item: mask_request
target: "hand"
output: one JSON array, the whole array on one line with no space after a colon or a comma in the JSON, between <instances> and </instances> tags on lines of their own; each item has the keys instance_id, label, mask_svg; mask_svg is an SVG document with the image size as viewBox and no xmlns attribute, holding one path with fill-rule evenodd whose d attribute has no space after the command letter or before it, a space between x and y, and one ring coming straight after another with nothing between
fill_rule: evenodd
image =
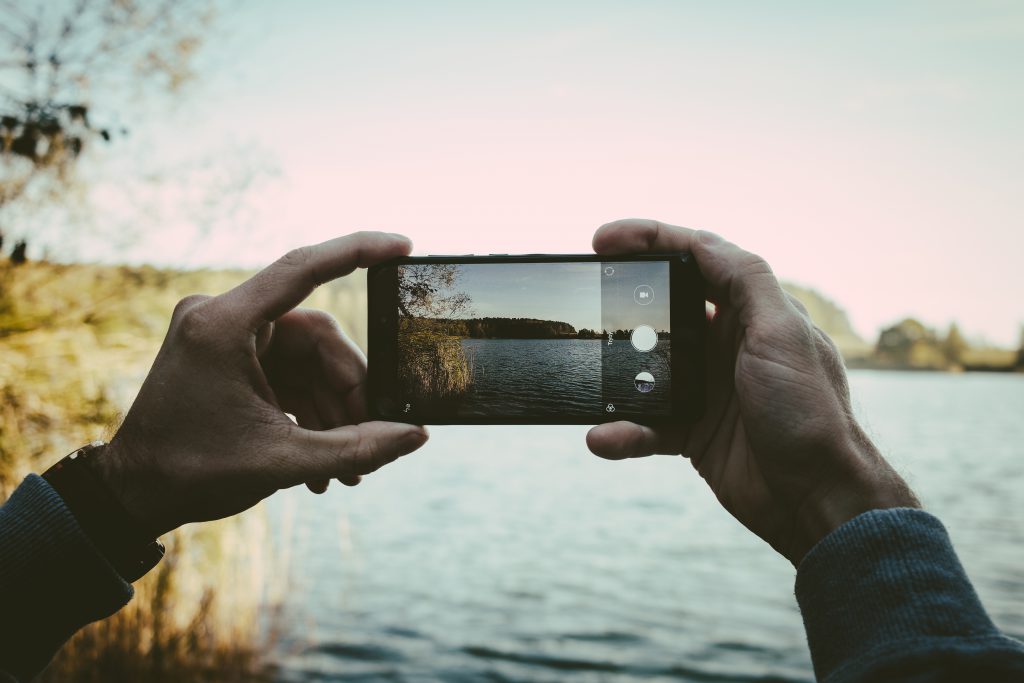
<instances>
[{"instance_id":1,"label":"hand","mask_svg":"<svg viewBox=\"0 0 1024 683\"><path fill-rule=\"evenodd\" d=\"M683 454L708 483L722 505L742 523L796 565L817 541L856 515L875 508L920 506L912 492L874 447L853 417L844 365L833 343L813 325L801 304L782 290L766 261L715 235L645 220L624 220L602 226L594 236L594 250L600 254L678 251L691 251L708 285L708 299L717 306L709 328L707 363L708 381L707 411L700 421L687 428L654 429L623 421L593 427L586 440L591 450L602 458L618 459L659 454Z\"/></svg>"},{"instance_id":2,"label":"hand","mask_svg":"<svg viewBox=\"0 0 1024 683\"><path fill-rule=\"evenodd\" d=\"M383 422L367 422L364 396L365 358L329 315L318 311L293 310L317 285L380 261L407 254L412 246L405 237L380 233L359 233L295 250L234 289L218 297L193 296L180 301L174 312L167 336L136 401L107 450L95 460L100 472L130 513L158 535L183 524L226 517L245 510L280 489L307 482L312 490L322 493L331 477L354 486L362 476L420 447L428 437L423 427ZM294 414L299 424L293 423L285 413Z\"/></svg>"}]
</instances>

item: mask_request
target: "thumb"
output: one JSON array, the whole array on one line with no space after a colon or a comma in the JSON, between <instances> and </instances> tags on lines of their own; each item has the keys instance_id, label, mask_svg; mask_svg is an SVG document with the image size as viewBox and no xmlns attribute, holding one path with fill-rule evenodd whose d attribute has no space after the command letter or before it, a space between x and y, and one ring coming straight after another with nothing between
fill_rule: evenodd
<instances>
[{"instance_id":1,"label":"thumb","mask_svg":"<svg viewBox=\"0 0 1024 683\"><path fill-rule=\"evenodd\" d=\"M350 478L370 473L421 447L429 437L427 432L422 426L380 421L374 421L322 431L307 430L296 426L291 432L286 450L287 454L282 478L286 487L312 480L338 478Z\"/></svg>"}]
</instances>

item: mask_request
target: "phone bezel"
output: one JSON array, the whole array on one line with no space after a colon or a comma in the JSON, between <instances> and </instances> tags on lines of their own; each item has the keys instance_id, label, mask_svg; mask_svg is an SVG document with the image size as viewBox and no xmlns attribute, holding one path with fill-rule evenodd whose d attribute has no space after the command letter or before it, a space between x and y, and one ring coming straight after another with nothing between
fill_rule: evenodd
<instances>
[{"instance_id":1,"label":"phone bezel","mask_svg":"<svg viewBox=\"0 0 1024 683\"><path fill-rule=\"evenodd\" d=\"M705 398L705 351L707 320L704 284L692 255L686 252L611 255L579 254L467 255L435 255L394 259L369 267L367 277L368 317L368 349L367 401L370 419L433 425L594 424L623 420L652 425L693 422L703 413ZM672 414L655 416L632 413L605 413L600 416L554 415L477 416L444 418L416 413L406 414L397 409L397 376L382 370L397 367L397 265L504 263L627 262L634 261L666 261L670 263L670 321L672 333L671 356L673 383ZM386 409L387 401L395 402L395 410Z\"/></svg>"}]
</instances>

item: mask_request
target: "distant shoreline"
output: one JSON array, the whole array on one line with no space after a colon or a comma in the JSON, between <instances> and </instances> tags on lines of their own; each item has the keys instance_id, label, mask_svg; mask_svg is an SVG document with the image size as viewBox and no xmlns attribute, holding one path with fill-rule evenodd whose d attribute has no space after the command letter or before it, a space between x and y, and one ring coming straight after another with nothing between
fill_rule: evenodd
<instances>
[{"instance_id":1,"label":"distant shoreline","mask_svg":"<svg viewBox=\"0 0 1024 683\"><path fill-rule=\"evenodd\" d=\"M976 374L980 373L997 374L1024 374L1024 367L1012 365L973 365L942 367L932 366L917 366L906 364L884 362L871 359L856 358L845 360L846 368L850 370L861 370L884 371L955 374Z\"/></svg>"}]
</instances>

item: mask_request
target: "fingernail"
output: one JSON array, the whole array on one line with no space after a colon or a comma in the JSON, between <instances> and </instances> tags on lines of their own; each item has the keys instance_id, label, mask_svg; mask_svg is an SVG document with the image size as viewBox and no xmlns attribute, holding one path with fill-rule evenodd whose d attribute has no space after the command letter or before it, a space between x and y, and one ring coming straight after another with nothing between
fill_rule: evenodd
<instances>
[{"instance_id":1,"label":"fingernail","mask_svg":"<svg viewBox=\"0 0 1024 683\"><path fill-rule=\"evenodd\" d=\"M725 242L724 238L713 232L702 230L697 231L697 239L703 244L709 246L715 246Z\"/></svg>"}]
</instances>

